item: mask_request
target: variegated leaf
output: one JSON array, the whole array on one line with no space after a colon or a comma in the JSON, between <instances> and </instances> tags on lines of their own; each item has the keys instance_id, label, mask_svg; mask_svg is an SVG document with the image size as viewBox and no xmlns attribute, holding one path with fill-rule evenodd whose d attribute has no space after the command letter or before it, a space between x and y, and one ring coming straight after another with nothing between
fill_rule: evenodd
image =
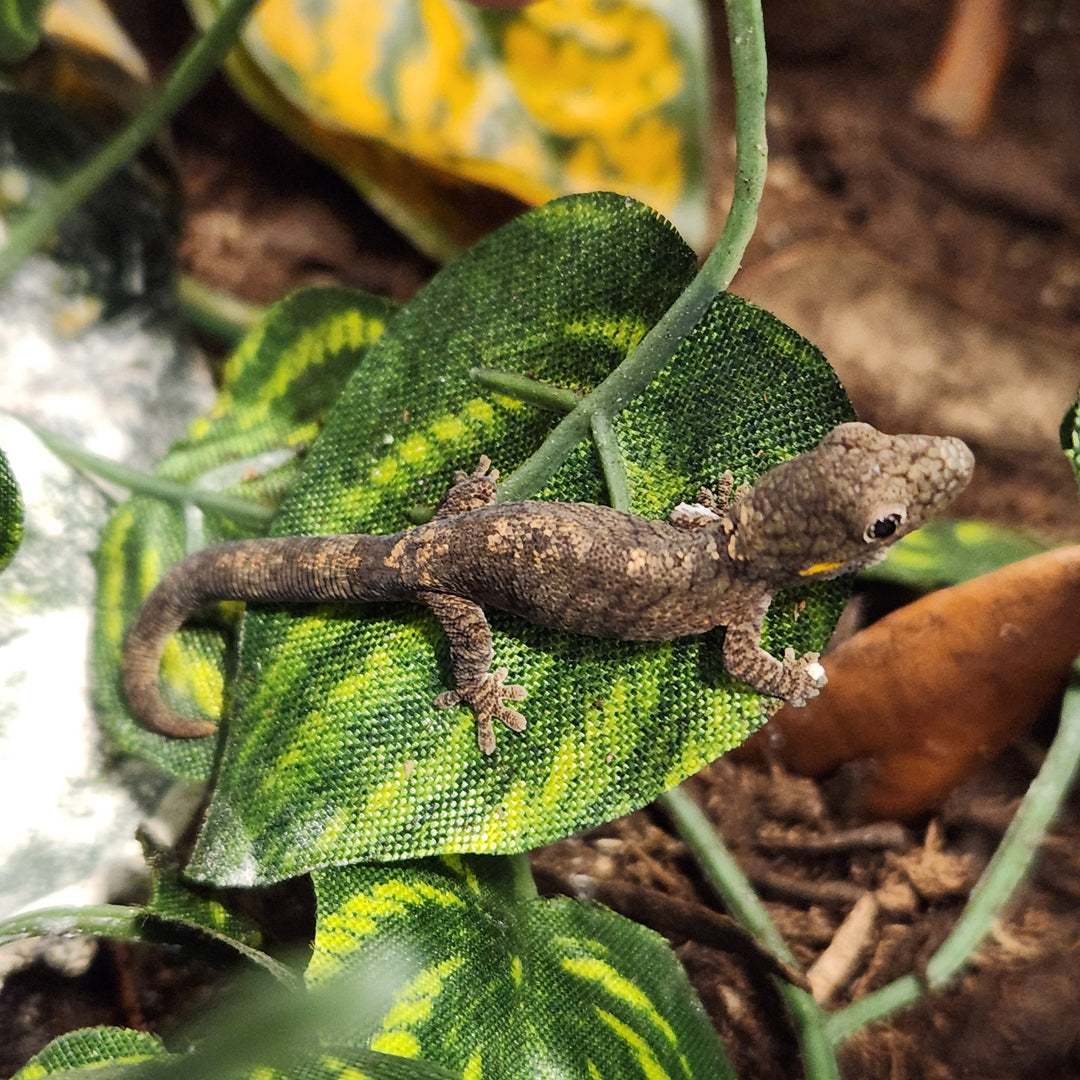
<instances>
[{"instance_id":1,"label":"variegated leaf","mask_svg":"<svg viewBox=\"0 0 1080 1080\"><path fill-rule=\"evenodd\" d=\"M19 545L22 536L23 516L23 508L20 493L6 457L0 450L0 571L10 561Z\"/></svg>"},{"instance_id":2,"label":"variegated leaf","mask_svg":"<svg viewBox=\"0 0 1080 1080\"><path fill-rule=\"evenodd\" d=\"M326 865L458 851L509 852L524 850L638 808L744 739L767 716L768 702L732 681L722 670L719 634L661 644L628 643L556 633L493 612L496 657L528 691L525 733L501 732L496 755L480 756L469 710L438 711L432 701L449 684L445 641L435 621L416 605L314 606L249 611L217 781L189 872L214 884L266 883ZM435 505L454 473L486 453L508 474L537 448L558 417L482 387L472 373L475 365L492 365L578 391L593 387L623 358L680 292L693 272L693 256L671 227L647 208L614 194L560 199L505 226L440 274L398 314L353 377L313 448L299 483L275 524L274 533L391 532L407 527L416 504ZM852 414L834 374L814 347L766 313L727 294L721 297L654 383L614 421L635 510L659 517L730 467L742 481L815 444L830 427ZM845 594L844 584L826 583L775 602L767 645L821 648ZM580 444L544 491L542 497L599 502L607 497L593 448Z\"/></svg>"},{"instance_id":3,"label":"variegated leaf","mask_svg":"<svg viewBox=\"0 0 1080 1080\"><path fill-rule=\"evenodd\" d=\"M257 9L245 35L246 53L233 56L232 76L255 105L304 145L339 169L399 228L430 253L443 257L471 243L500 220L487 191L471 191L468 184L496 187L530 204L571 192L613 188L641 199L668 215L693 244L703 243L706 226L702 163L708 132L708 28L698 0L556 0L511 11L487 11L451 0L267 0ZM188 0L204 20L220 8L220 0Z\"/></svg>"},{"instance_id":4,"label":"variegated leaf","mask_svg":"<svg viewBox=\"0 0 1080 1080\"><path fill-rule=\"evenodd\" d=\"M329 986L351 972L376 985L393 988L393 1003L376 1024L337 1035L382 1052L437 1062L474 1080L575 1077L610 1080L649 1077L653 1080L726 1080L732 1076L723 1049L672 950L660 936L596 904L565 899L523 899L506 888L506 860L473 857L387 866L358 866L317 872L313 878L318 901L315 946L307 977L315 986Z\"/></svg>"}]
</instances>

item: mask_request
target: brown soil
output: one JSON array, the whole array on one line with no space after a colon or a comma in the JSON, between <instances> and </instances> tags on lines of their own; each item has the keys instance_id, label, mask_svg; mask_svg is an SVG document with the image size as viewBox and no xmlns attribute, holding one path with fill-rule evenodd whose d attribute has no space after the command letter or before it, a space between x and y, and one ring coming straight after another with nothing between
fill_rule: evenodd
<instances>
[{"instance_id":1,"label":"brown soil","mask_svg":"<svg viewBox=\"0 0 1080 1080\"><path fill-rule=\"evenodd\" d=\"M840 371L861 415L889 430L949 431L969 439L979 457L979 474L959 511L1065 539L1080 534L1077 489L1057 445L1057 424L1077 394L1080 295L1080 1L1016 0L1005 74L986 130L959 140L916 118L910 102L940 43L948 6L929 0L878 0L863 4L769 0L771 163L761 221L735 290L775 312L820 345ZM814 965L848 917L854 957L830 991L829 1007L844 1004L904 973L917 973L953 924L1038 764L1046 740L1035 736L1005 754L930 820L869 826L844 818L841 780L822 784L724 758L696 778L691 786L763 895L801 963ZM253 301L266 302L303 282L337 280L404 300L434 269L337 178L305 158L248 112L218 83L198 98L173 127L184 199L183 262L202 279ZM845 1075L864 1078L1080 1076L1080 823L1070 806L1022 894L956 985L862 1034L844 1049ZM649 810L538 852L534 863L545 891L588 891L672 937L742 1076L769 1080L802 1075L795 1044L767 962L735 932L725 941L714 900L661 813ZM724 57L718 56L719 159L728 154L730 102ZM98 1022L101 1003L78 1018L34 1015L42 1043L64 1024ZM154 56L168 57L160 23L140 26L134 27ZM731 162L717 159L717 217L721 217ZM851 911L869 896L875 905L860 930Z\"/></svg>"}]
</instances>

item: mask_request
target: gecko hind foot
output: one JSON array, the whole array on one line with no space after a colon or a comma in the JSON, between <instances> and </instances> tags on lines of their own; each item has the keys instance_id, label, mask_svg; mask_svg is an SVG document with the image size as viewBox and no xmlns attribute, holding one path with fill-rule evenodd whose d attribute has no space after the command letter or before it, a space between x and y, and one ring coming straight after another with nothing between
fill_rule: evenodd
<instances>
[{"instance_id":1,"label":"gecko hind foot","mask_svg":"<svg viewBox=\"0 0 1080 1080\"><path fill-rule=\"evenodd\" d=\"M522 685L504 683L509 671L504 667L484 674L479 682L473 686L442 692L434 700L435 706L444 710L463 703L472 708L476 717L478 747L483 754L489 755L494 751L496 743L493 723L496 719L515 732L525 731L527 719L519 712L505 705L503 701L522 701L528 694Z\"/></svg>"},{"instance_id":2,"label":"gecko hind foot","mask_svg":"<svg viewBox=\"0 0 1080 1080\"><path fill-rule=\"evenodd\" d=\"M497 481L500 475L499 469L491 469L491 460L485 455L481 455L476 468L470 473L460 470L454 472L454 483L459 484L475 479L487 479L493 481Z\"/></svg>"},{"instance_id":3,"label":"gecko hind foot","mask_svg":"<svg viewBox=\"0 0 1080 1080\"><path fill-rule=\"evenodd\" d=\"M496 500L496 482L500 474L498 469L491 469L490 459L486 456L481 456L477 467L470 473L459 470L454 473L454 482L441 501L435 512L435 518L445 518L494 504Z\"/></svg>"}]
</instances>

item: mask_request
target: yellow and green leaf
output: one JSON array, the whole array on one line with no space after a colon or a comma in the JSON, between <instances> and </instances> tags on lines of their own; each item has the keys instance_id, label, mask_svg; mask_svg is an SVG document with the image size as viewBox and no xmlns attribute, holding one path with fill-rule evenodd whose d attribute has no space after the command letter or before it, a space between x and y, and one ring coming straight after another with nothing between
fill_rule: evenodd
<instances>
[{"instance_id":1,"label":"yellow and green leaf","mask_svg":"<svg viewBox=\"0 0 1080 1080\"><path fill-rule=\"evenodd\" d=\"M133 1068L156 1059L169 1058L160 1038L147 1032L115 1027L100 1026L72 1031L53 1040L15 1074L13 1080L37 1080L60 1073L66 1075L73 1071L82 1070L100 1075L103 1066L129 1067Z\"/></svg>"},{"instance_id":2,"label":"yellow and green leaf","mask_svg":"<svg viewBox=\"0 0 1080 1080\"><path fill-rule=\"evenodd\" d=\"M1080 482L1080 400L1068 409L1062 420L1059 431L1060 443L1071 466L1078 482Z\"/></svg>"},{"instance_id":3,"label":"yellow and green leaf","mask_svg":"<svg viewBox=\"0 0 1080 1080\"><path fill-rule=\"evenodd\" d=\"M337 168L397 226L432 255L445 256L467 246L493 225L489 187L533 205L576 190L616 189L641 199L669 216L694 245L705 239L704 148L708 131L708 36L706 16L697 0L548 0L513 11L487 11L451 0L266 0L256 11L229 68L234 80L255 106L307 148ZM220 8L220 0L188 0L204 21Z\"/></svg>"},{"instance_id":4,"label":"yellow and green leaf","mask_svg":"<svg viewBox=\"0 0 1080 1080\"><path fill-rule=\"evenodd\" d=\"M504 853L524 850L637 809L743 740L766 718L769 702L736 683L722 670L720 633L662 644L627 643L556 633L492 612L496 660L528 689L526 732L501 732L495 756L477 753L473 716L465 709L437 710L432 701L449 682L446 642L434 620L417 605L312 606L248 611L215 787L189 872L201 881L235 885L275 881L322 866L467 851ZM409 526L416 505L435 506L454 474L486 452L507 475L536 450L558 417L482 387L473 368L494 366L580 392L593 387L621 361L677 296L694 273L694 256L670 225L645 206L620 196L597 194L558 200L511 222L443 271L398 314L358 367L311 450L301 477L274 524L274 533L393 532ZM654 383L613 421L635 510L659 518L730 468L741 482L814 445L851 411L835 375L817 350L774 317L730 295L722 295ZM820 649L844 600L844 585L828 583L777 598L767 630L768 648ZM601 502L607 497L595 451L584 443L573 452L540 497Z\"/></svg>"},{"instance_id":5,"label":"yellow and green leaf","mask_svg":"<svg viewBox=\"0 0 1080 1080\"><path fill-rule=\"evenodd\" d=\"M238 496L266 509L267 520L297 477L303 457L333 400L395 309L393 303L347 288L304 289L273 306L229 361L221 393L210 413L192 424L188 438L175 445L157 469L168 480ZM252 527L141 495L122 503L106 526L97 555L97 586L93 652L96 702L103 725L117 749L151 759L173 774L190 779L207 779L214 749L214 738L189 741L168 739L139 727L129 715L119 690L119 664L124 635L143 600L168 567L184 555L216 540L251 535ZM167 697L182 711L216 717L223 695L226 646L221 624L185 628L170 641L162 666L162 686Z\"/></svg>"},{"instance_id":6,"label":"yellow and green leaf","mask_svg":"<svg viewBox=\"0 0 1080 1080\"><path fill-rule=\"evenodd\" d=\"M567 1076L613 1080L628 1078L723 1080L732 1076L721 1045L672 950L659 935L596 904L568 899L523 899L512 894L501 880L506 859L450 858L386 866L357 866L319 871L313 876L318 905L314 950L308 971L308 982L323 989L356 972L377 986L392 988L392 1004L372 1026L328 1035L392 1054L436 1062L473 1080Z\"/></svg>"},{"instance_id":7,"label":"yellow and green leaf","mask_svg":"<svg viewBox=\"0 0 1080 1080\"><path fill-rule=\"evenodd\" d=\"M266 1042L282 1040L282 1016L259 1017L260 1001L257 997L249 1004L247 1022L239 1033L220 1030L211 1035L209 1049L198 1045L189 1054L169 1053L158 1037L144 1031L102 1026L73 1031L57 1037L14 1074L13 1080L41 1080L48 1077L70 1080L82 1074L88 1079L131 1075L135 1079L160 1074L149 1066L153 1062L165 1067L163 1075L212 1077L216 1080L462 1080L459 1076L426 1061L411 1061L366 1050L334 1050L326 1053L310 1046L311 1032L297 1022L285 1035L295 1037L296 1045L290 1054L276 1053L276 1067L266 1065Z\"/></svg>"}]
</instances>

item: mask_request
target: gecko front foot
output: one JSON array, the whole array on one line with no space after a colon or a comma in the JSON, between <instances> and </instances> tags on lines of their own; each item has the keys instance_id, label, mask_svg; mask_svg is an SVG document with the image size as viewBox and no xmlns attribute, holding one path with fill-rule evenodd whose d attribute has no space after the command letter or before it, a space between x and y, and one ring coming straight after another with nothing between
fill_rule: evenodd
<instances>
[{"instance_id":1,"label":"gecko front foot","mask_svg":"<svg viewBox=\"0 0 1080 1080\"><path fill-rule=\"evenodd\" d=\"M705 527L721 520L722 514L730 509L751 490L751 486L745 482L736 488L733 474L726 470L719 478L715 492L703 487L699 490L696 504L679 503L669 514L668 521L672 526L684 530L691 530Z\"/></svg>"},{"instance_id":2,"label":"gecko front foot","mask_svg":"<svg viewBox=\"0 0 1080 1080\"><path fill-rule=\"evenodd\" d=\"M819 653L808 653L798 658L791 647L785 649L782 662L783 668L784 690L781 695L793 707L804 707L808 699L818 696L820 689L826 685L827 679L824 669L819 662Z\"/></svg>"},{"instance_id":3,"label":"gecko front foot","mask_svg":"<svg viewBox=\"0 0 1080 1080\"><path fill-rule=\"evenodd\" d=\"M522 714L504 704L504 700L519 701L526 699L527 691L522 685L504 683L509 670L504 667L484 673L476 684L441 693L433 700L436 707L444 709L460 704L468 705L473 709L477 722L477 743L481 752L487 756L494 751L496 743L493 725L493 720L497 719L513 731L520 732L526 728L526 719Z\"/></svg>"}]
</instances>

